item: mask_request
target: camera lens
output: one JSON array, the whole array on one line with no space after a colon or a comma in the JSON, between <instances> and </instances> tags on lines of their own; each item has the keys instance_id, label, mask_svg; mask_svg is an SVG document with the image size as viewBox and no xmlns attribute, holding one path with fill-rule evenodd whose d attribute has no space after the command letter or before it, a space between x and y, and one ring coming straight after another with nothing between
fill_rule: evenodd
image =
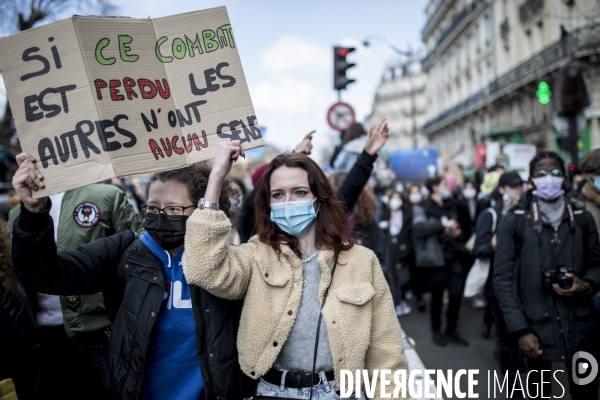
<instances>
[{"instance_id":1,"label":"camera lens","mask_svg":"<svg viewBox=\"0 0 600 400\"><path fill-rule=\"evenodd\" d=\"M561 289L567 290L571 288L573 284L573 279L562 274L558 276L557 282L558 284Z\"/></svg>"}]
</instances>

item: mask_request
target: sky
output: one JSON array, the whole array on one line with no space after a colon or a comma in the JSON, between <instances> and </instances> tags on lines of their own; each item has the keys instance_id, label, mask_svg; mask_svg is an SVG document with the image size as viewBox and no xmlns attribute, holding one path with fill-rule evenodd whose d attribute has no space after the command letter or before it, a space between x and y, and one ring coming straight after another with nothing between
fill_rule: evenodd
<instances>
[{"instance_id":1,"label":"sky","mask_svg":"<svg viewBox=\"0 0 600 400\"><path fill-rule=\"evenodd\" d=\"M347 76L356 80L342 94L342 101L349 103L355 110L358 122L362 122L371 112L374 96L386 63L400 58L380 36L400 49L424 50L420 32L425 24L425 10L428 0L312 0L306 1L272 0L111 0L117 7L117 14L136 18L159 17L226 5L232 26L250 93L259 123L265 130L265 142L288 152L311 130L318 130L313 137L314 158L321 162L324 154L335 146L338 134L327 125L326 116L328 108L338 100L332 85L333 45L357 47L348 57L348 61L358 64L347 71ZM370 46L366 47L361 43L368 37L372 38ZM0 96L3 92L3 83L0 81Z\"/></svg>"}]
</instances>

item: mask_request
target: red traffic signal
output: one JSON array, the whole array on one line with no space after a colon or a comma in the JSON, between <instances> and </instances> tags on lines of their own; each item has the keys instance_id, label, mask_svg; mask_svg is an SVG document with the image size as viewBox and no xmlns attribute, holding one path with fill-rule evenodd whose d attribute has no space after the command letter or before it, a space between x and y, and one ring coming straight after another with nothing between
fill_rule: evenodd
<instances>
[{"instance_id":1,"label":"red traffic signal","mask_svg":"<svg viewBox=\"0 0 600 400\"><path fill-rule=\"evenodd\" d=\"M345 58L353 49L352 50L348 48L343 48L339 50L338 51L338 56L342 58Z\"/></svg>"},{"instance_id":2,"label":"red traffic signal","mask_svg":"<svg viewBox=\"0 0 600 400\"><path fill-rule=\"evenodd\" d=\"M356 81L346 77L346 70L356 65L346 61L346 56L351 52L355 51L355 48L351 48L341 47L336 46L334 49L334 89L339 91L340 90L345 89L347 85Z\"/></svg>"}]
</instances>

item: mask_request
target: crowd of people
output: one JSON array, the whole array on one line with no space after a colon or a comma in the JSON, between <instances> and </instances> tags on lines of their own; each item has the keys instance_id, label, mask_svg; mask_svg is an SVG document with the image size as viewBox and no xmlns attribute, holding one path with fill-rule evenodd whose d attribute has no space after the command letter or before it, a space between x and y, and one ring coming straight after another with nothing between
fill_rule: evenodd
<instances>
[{"instance_id":1,"label":"crowd of people","mask_svg":"<svg viewBox=\"0 0 600 400\"><path fill-rule=\"evenodd\" d=\"M233 163L245 154L239 141L221 141L213 161L152 175L143 193L125 180L96 184L36 199L33 194L45 185L34 156L20 153L13 183L20 202L0 224L0 316L2 335L0 373L0 394L15 389L19 399L38 399L54 394L63 399L236 399L265 397L339 399L340 370L408 370L400 325L404 315L429 312L432 340L435 346L469 346L470 339L460 331L460 312L466 300L483 311L479 331L483 338L495 338L499 369L511 378L524 371L551 369L551 362L566 363L572 399L598 399L598 377L587 385L575 385L571 373L572 356L582 350L600 357L599 313L600 247L597 225L600 220L600 149L584 154L579 171L568 171L556 152L540 152L532 161L527 175L498 166L490 167L480 179L467 179L448 172L421 182L375 182L372 177L375 162L389 135L386 120L367 132L359 123L350 127L332 159L333 173L327 173L309 157L313 145L309 134L289 153L281 154L251 173L252 187L230 173ZM465 297L467 278L479 261L486 273L476 294ZM551 387L543 384L544 396L550 395Z\"/></svg>"}]
</instances>

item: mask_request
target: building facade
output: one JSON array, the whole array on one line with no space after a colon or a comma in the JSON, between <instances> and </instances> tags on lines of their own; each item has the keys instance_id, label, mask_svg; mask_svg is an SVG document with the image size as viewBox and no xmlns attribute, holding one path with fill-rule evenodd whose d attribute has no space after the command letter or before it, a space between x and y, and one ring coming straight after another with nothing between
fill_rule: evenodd
<instances>
[{"instance_id":1,"label":"building facade","mask_svg":"<svg viewBox=\"0 0 600 400\"><path fill-rule=\"evenodd\" d=\"M371 115L367 118L366 125L374 127L385 117L387 119L390 130L390 138L386 147L390 151L400 149L406 149L426 147L428 142L426 137L422 135L421 127L426 123L426 100L425 96L426 82L426 75L423 73L419 55L414 54L406 57L406 60L389 63L385 68L380 85L378 86L374 101Z\"/></svg>"},{"instance_id":2,"label":"building facade","mask_svg":"<svg viewBox=\"0 0 600 400\"><path fill-rule=\"evenodd\" d=\"M544 105L539 100L540 83L546 82L552 91L559 68L571 61L579 61L593 105L584 110L587 124L582 134L582 151L600 147L600 3L588 0L432 0L426 9L427 23L422 33L428 54L422 64L427 77L427 115L423 130L433 146L439 148L442 161L447 162L452 160L469 167L474 161L476 144L488 141L533 144L540 150L557 150L557 135L554 126L555 113L551 102Z\"/></svg>"}]
</instances>

